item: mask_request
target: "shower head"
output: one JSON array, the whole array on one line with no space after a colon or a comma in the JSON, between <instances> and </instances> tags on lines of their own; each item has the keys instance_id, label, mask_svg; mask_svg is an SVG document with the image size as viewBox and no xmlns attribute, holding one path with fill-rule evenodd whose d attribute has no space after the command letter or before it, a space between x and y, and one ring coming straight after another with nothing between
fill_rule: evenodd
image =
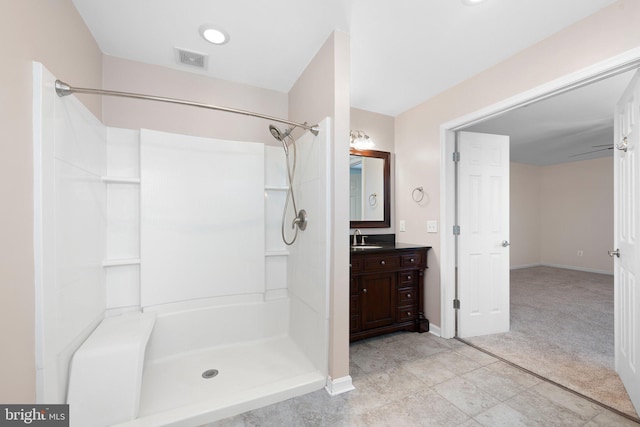
<instances>
[{"instance_id":1,"label":"shower head","mask_svg":"<svg viewBox=\"0 0 640 427\"><path fill-rule=\"evenodd\" d=\"M286 137L290 136L291 131L295 128L294 127L288 128L285 132L281 132L277 127L273 125L269 125L269 129L273 137L277 140L281 142L282 142L284 151L285 151L285 154L288 154L288 146L286 141L285 140Z\"/></svg>"}]
</instances>

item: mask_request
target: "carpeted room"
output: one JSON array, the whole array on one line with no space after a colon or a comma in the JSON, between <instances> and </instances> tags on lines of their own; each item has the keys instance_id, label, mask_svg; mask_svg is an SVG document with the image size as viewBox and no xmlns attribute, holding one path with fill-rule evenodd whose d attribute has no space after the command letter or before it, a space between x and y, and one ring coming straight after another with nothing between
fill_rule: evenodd
<instances>
[{"instance_id":1,"label":"carpeted room","mask_svg":"<svg viewBox=\"0 0 640 427\"><path fill-rule=\"evenodd\" d=\"M614 369L613 261L607 254L613 241L613 163L611 157L544 166L511 163L511 225L511 329L509 333L470 338L468 342L562 385L632 416L637 416Z\"/></svg>"}]
</instances>

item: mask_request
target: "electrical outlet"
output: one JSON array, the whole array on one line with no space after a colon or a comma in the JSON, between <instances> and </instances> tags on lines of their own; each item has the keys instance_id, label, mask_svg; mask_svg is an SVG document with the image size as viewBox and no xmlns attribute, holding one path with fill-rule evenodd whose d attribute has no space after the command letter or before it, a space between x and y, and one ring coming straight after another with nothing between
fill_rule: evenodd
<instances>
[{"instance_id":1,"label":"electrical outlet","mask_svg":"<svg viewBox=\"0 0 640 427\"><path fill-rule=\"evenodd\" d=\"M577 252L577 256L580 257L582 257L584 253L583 250L578 250Z\"/></svg>"},{"instance_id":2,"label":"electrical outlet","mask_svg":"<svg viewBox=\"0 0 640 427\"><path fill-rule=\"evenodd\" d=\"M437 233L438 231L438 225L437 221L433 220L429 220L428 222L427 220L427 232L430 233Z\"/></svg>"},{"instance_id":3,"label":"electrical outlet","mask_svg":"<svg viewBox=\"0 0 640 427\"><path fill-rule=\"evenodd\" d=\"M405 220L400 220L399 223L399 231L401 232L405 232L406 230L406 225Z\"/></svg>"}]
</instances>

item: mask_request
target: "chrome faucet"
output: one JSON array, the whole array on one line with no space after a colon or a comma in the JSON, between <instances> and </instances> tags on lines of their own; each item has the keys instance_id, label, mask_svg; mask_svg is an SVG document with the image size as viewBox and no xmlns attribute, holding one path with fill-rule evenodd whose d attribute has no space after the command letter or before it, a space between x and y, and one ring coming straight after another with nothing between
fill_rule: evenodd
<instances>
[{"instance_id":1,"label":"chrome faucet","mask_svg":"<svg viewBox=\"0 0 640 427\"><path fill-rule=\"evenodd\" d=\"M353 246L357 246L358 245L357 238L356 236L359 235L361 236L362 234L360 229L356 229L353 234L353 239L352 244Z\"/></svg>"}]
</instances>

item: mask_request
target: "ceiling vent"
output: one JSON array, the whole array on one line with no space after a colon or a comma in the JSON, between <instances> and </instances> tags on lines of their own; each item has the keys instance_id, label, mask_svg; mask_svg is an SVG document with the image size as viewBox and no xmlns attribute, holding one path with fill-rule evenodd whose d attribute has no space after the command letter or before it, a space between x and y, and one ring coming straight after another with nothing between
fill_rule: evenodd
<instances>
[{"instance_id":1,"label":"ceiling vent","mask_svg":"<svg viewBox=\"0 0 640 427\"><path fill-rule=\"evenodd\" d=\"M175 48L176 61L180 64L182 64L201 69L206 70L208 67L208 56L204 54L198 52L190 51L178 48Z\"/></svg>"}]
</instances>

